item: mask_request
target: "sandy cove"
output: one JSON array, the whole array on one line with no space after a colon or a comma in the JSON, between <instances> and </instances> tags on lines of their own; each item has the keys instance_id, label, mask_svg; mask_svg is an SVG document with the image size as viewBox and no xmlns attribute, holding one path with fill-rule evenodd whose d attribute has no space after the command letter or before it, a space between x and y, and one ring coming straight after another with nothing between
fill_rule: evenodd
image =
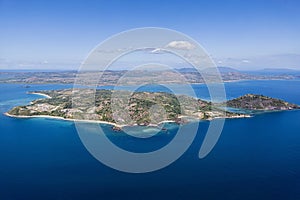
<instances>
[{"instance_id":1,"label":"sandy cove","mask_svg":"<svg viewBox=\"0 0 300 200\"><path fill-rule=\"evenodd\" d=\"M48 98L52 98L52 97L48 95L43 93L34 92L30 92L27 94L33 94L41 96Z\"/></svg>"}]
</instances>

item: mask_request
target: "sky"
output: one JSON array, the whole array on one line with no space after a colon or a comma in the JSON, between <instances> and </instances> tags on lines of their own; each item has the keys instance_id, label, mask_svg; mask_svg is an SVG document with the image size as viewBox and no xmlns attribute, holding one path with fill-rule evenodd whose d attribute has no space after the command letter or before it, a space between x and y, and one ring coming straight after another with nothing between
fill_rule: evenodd
<instances>
[{"instance_id":1,"label":"sky","mask_svg":"<svg viewBox=\"0 0 300 200\"><path fill-rule=\"evenodd\" d=\"M0 69L78 69L80 64L97 45L106 39L120 32L135 28L148 27L159 27L171 29L184 33L200 43L217 65L233 67L239 69L285 68L300 69L300 0L226 0L222 1L212 0L201 1L177 0L108 0L104 1L98 0L51 0L47 1L19 0L0 0Z\"/></svg>"}]
</instances>

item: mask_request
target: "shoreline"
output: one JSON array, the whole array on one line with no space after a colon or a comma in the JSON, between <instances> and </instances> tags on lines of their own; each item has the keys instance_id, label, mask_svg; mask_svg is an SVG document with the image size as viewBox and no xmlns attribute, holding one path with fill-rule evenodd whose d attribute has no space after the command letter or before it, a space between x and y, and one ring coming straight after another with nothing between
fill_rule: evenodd
<instances>
[{"instance_id":1,"label":"shoreline","mask_svg":"<svg viewBox=\"0 0 300 200\"><path fill-rule=\"evenodd\" d=\"M143 126L145 125L141 125L135 124L122 125L111 122L104 121L98 120L91 120L73 119L60 117L56 116L44 115L35 115L31 116L19 115L13 115L6 112L5 111L4 115L13 118L25 119L36 118L44 118L61 120L75 122L95 123L98 124L105 124L110 125L114 127L120 128L134 126ZM152 124L146 125L145 126L150 127L157 127L161 124L166 123L177 123L173 120L165 120L156 124Z\"/></svg>"},{"instance_id":2,"label":"shoreline","mask_svg":"<svg viewBox=\"0 0 300 200\"><path fill-rule=\"evenodd\" d=\"M93 120L75 119L65 118L56 116L44 115L35 115L31 116L19 115L13 115L6 112L5 111L4 115L13 118L27 119L34 118L44 118L68 121L75 122L81 122L90 123L103 124L110 125L114 127L122 129L124 127L138 126L153 127L158 127L162 124L167 123L178 123L174 120L165 120L160 122L156 124L141 125L135 124L122 125L111 122L104 121L98 120ZM217 117L209 119L203 120L206 121L211 121L215 119L229 119L246 118L253 117L250 115L240 115L242 116L237 116L227 117L229 116L221 117ZM180 119L188 116L179 116L178 118ZM195 117L195 120L197 120L201 121L203 119L196 119Z\"/></svg>"},{"instance_id":3,"label":"shoreline","mask_svg":"<svg viewBox=\"0 0 300 200\"><path fill-rule=\"evenodd\" d=\"M48 98L50 98L51 100L52 97L46 94L38 92L28 92L28 94L32 94L42 96Z\"/></svg>"},{"instance_id":4,"label":"shoreline","mask_svg":"<svg viewBox=\"0 0 300 200\"><path fill-rule=\"evenodd\" d=\"M162 124L167 123L176 123L176 121L174 120L165 120L160 122L156 124L141 125L135 124L122 125L111 122L104 121L98 120L91 120L73 119L60 117L56 116L44 115L35 115L31 116L19 115L13 115L6 112L5 111L4 115L13 118L27 119L34 118L45 118L61 120L76 122L96 123L99 124L106 124L114 126L120 128L134 126L138 126L157 127Z\"/></svg>"},{"instance_id":5,"label":"shoreline","mask_svg":"<svg viewBox=\"0 0 300 200\"><path fill-rule=\"evenodd\" d=\"M39 82L33 83L35 82L30 83L26 82L7 82L5 81L1 82L0 80L0 84L21 84L38 85L67 85L74 86L74 82L67 83L61 82L56 83L50 82ZM263 78L259 79L260 78L256 79L245 79L227 80L222 81L225 83L235 82L248 81L264 81L283 80L281 81L288 80L299 80L299 78ZM113 86L115 85L107 84L102 84L96 87L107 86ZM191 85L198 84L207 84L204 82L200 82L196 83L190 83ZM182 84L180 83L166 83L169 84ZM126 85L121 85L124 86L133 86L130 84Z\"/></svg>"},{"instance_id":6,"label":"shoreline","mask_svg":"<svg viewBox=\"0 0 300 200\"><path fill-rule=\"evenodd\" d=\"M2 113L6 116L13 118L27 119L34 118L43 118L54 119L67 121L78 122L94 123L101 124L106 124L111 125L116 127L121 128L129 125L120 125L112 122L108 122L99 120L87 120L73 119L60 117L56 116L44 115L35 115L31 116L19 115L12 115L6 112L4 113Z\"/></svg>"}]
</instances>

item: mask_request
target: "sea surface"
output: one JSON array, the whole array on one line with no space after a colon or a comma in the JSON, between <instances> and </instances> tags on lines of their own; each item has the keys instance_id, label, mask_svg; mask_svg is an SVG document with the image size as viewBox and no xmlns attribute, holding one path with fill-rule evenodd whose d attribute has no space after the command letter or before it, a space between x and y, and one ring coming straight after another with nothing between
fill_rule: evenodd
<instances>
[{"instance_id":1,"label":"sea surface","mask_svg":"<svg viewBox=\"0 0 300 200\"><path fill-rule=\"evenodd\" d=\"M22 84L0 84L0 200L29 199L135 199L271 199L300 199L300 111L289 111L260 114L250 118L226 120L220 139L210 154L203 159L198 159L198 154L209 123L208 121L199 122L198 134L189 149L175 162L163 169L153 172L142 174L131 174L117 171L102 164L93 157L85 148L79 138L73 122L42 118L28 119L17 119L8 117L2 114L15 106L26 104L42 96L27 94L27 91L72 88L72 85L30 85L29 89ZM300 104L300 80L274 80L270 81L251 81L231 82L225 84L228 100L248 93L261 94L286 100L293 103ZM138 152L150 151L160 148L173 139L177 129L176 125L170 125L168 134L160 133L148 139L129 137L125 134L114 132L109 125L101 125L111 140L128 150ZM192 85L199 98L210 99L205 85ZM166 88L155 86L147 86L139 90L152 91L166 91ZM136 132L148 132L137 128Z\"/></svg>"}]
</instances>

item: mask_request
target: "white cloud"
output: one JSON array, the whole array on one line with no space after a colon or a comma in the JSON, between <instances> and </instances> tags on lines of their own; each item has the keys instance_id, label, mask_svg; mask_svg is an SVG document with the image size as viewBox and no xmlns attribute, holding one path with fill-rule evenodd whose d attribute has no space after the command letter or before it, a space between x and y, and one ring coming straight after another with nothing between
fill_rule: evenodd
<instances>
[{"instance_id":1,"label":"white cloud","mask_svg":"<svg viewBox=\"0 0 300 200\"><path fill-rule=\"evenodd\" d=\"M242 60L242 63L249 63L251 61L247 60Z\"/></svg>"},{"instance_id":2,"label":"white cloud","mask_svg":"<svg viewBox=\"0 0 300 200\"><path fill-rule=\"evenodd\" d=\"M159 48L156 48L152 50L151 49L150 53L157 54L165 53L167 52L163 49Z\"/></svg>"},{"instance_id":3,"label":"white cloud","mask_svg":"<svg viewBox=\"0 0 300 200\"><path fill-rule=\"evenodd\" d=\"M189 42L187 41L173 41L169 43L165 46L168 48L170 48L182 50L191 50L195 48L195 46Z\"/></svg>"}]
</instances>

